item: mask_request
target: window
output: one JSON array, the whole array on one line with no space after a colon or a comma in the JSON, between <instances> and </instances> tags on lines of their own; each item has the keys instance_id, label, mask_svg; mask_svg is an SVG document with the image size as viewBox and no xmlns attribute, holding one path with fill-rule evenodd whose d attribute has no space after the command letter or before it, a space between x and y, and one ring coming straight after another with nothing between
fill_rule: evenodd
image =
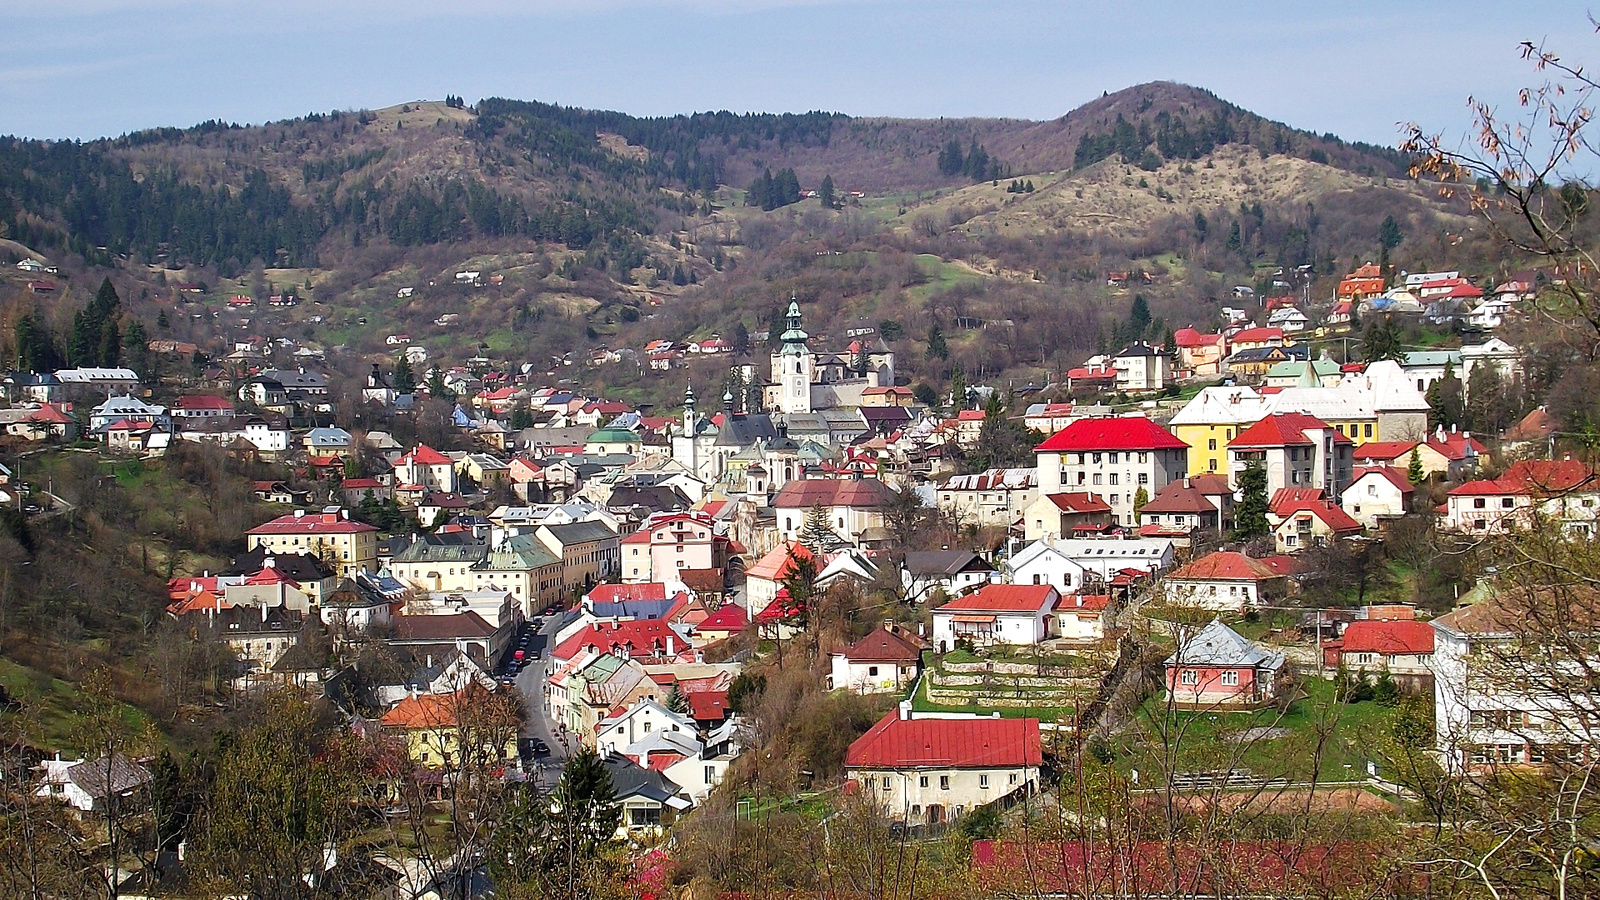
<instances>
[{"instance_id":1,"label":"window","mask_svg":"<svg viewBox=\"0 0 1600 900\"><path fill-rule=\"evenodd\" d=\"M1148 473L1139 473L1137 477L1138 484L1143 485L1148 485L1150 481Z\"/></svg>"},{"instance_id":2,"label":"window","mask_svg":"<svg viewBox=\"0 0 1600 900\"><path fill-rule=\"evenodd\" d=\"M1017 784L1019 779L1018 773L1010 773L1008 777L1008 784L1013 785Z\"/></svg>"},{"instance_id":3,"label":"window","mask_svg":"<svg viewBox=\"0 0 1600 900\"><path fill-rule=\"evenodd\" d=\"M988 789L989 785L989 775L986 773L979 773L979 785L980 789Z\"/></svg>"},{"instance_id":4,"label":"window","mask_svg":"<svg viewBox=\"0 0 1600 900\"><path fill-rule=\"evenodd\" d=\"M704 782L707 786L713 784L715 779L715 766L705 766L703 770Z\"/></svg>"},{"instance_id":5,"label":"window","mask_svg":"<svg viewBox=\"0 0 1600 900\"><path fill-rule=\"evenodd\" d=\"M1102 476L1100 473L1096 473L1093 475L1092 482L1095 485L1102 485Z\"/></svg>"},{"instance_id":6,"label":"window","mask_svg":"<svg viewBox=\"0 0 1600 900\"><path fill-rule=\"evenodd\" d=\"M1217 470L1217 460L1214 458L1209 460L1209 465L1208 467L1209 471L1214 472Z\"/></svg>"},{"instance_id":7,"label":"window","mask_svg":"<svg viewBox=\"0 0 1600 900\"><path fill-rule=\"evenodd\" d=\"M1147 452L1140 452L1138 455L1138 463L1147 463Z\"/></svg>"},{"instance_id":8,"label":"window","mask_svg":"<svg viewBox=\"0 0 1600 900\"><path fill-rule=\"evenodd\" d=\"M1119 484L1119 473L1109 473L1109 484L1114 486Z\"/></svg>"},{"instance_id":9,"label":"window","mask_svg":"<svg viewBox=\"0 0 1600 900\"><path fill-rule=\"evenodd\" d=\"M1239 673L1236 671L1226 671L1220 674L1220 682L1225 686L1238 686L1239 682Z\"/></svg>"},{"instance_id":10,"label":"window","mask_svg":"<svg viewBox=\"0 0 1600 900\"><path fill-rule=\"evenodd\" d=\"M919 787L926 789L929 785L929 777L925 775L919 777Z\"/></svg>"},{"instance_id":11,"label":"window","mask_svg":"<svg viewBox=\"0 0 1600 900\"><path fill-rule=\"evenodd\" d=\"M1092 462L1099 465L1102 461L1103 454L1098 452L1092 454Z\"/></svg>"},{"instance_id":12,"label":"window","mask_svg":"<svg viewBox=\"0 0 1600 900\"><path fill-rule=\"evenodd\" d=\"M869 677L875 677L878 675L879 667L875 666L871 666L869 669Z\"/></svg>"},{"instance_id":13,"label":"window","mask_svg":"<svg viewBox=\"0 0 1600 900\"><path fill-rule=\"evenodd\" d=\"M920 804L913 804L911 810L912 816L920 816L922 810Z\"/></svg>"},{"instance_id":14,"label":"window","mask_svg":"<svg viewBox=\"0 0 1600 900\"><path fill-rule=\"evenodd\" d=\"M1039 574L1034 574L1032 577L1032 584L1037 585L1042 584L1042 576Z\"/></svg>"},{"instance_id":15,"label":"window","mask_svg":"<svg viewBox=\"0 0 1600 900\"><path fill-rule=\"evenodd\" d=\"M940 790L950 790L950 776L946 775L940 775Z\"/></svg>"},{"instance_id":16,"label":"window","mask_svg":"<svg viewBox=\"0 0 1600 900\"><path fill-rule=\"evenodd\" d=\"M1365 424L1363 427L1363 436L1366 438L1373 438L1373 424Z\"/></svg>"},{"instance_id":17,"label":"window","mask_svg":"<svg viewBox=\"0 0 1600 900\"><path fill-rule=\"evenodd\" d=\"M1514 505L1514 499L1510 497L1506 497L1501 499L1501 508L1512 508Z\"/></svg>"},{"instance_id":18,"label":"window","mask_svg":"<svg viewBox=\"0 0 1600 900\"><path fill-rule=\"evenodd\" d=\"M886 776L882 778L882 789L886 791L890 790L891 786L891 778Z\"/></svg>"},{"instance_id":19,"label":"window","mask_svg":"<svg viewBox=\"0 0 1600 900\"><path fill-rule=\"evenodd\" d=\"M1213 451L1217 450L1217 440L1213 438L1208 440L1208 450Z\"/></svg>"},{"instance_id":20,"label":"window","mask_svg":"<svg viewBox=\"0 0 1600 900\"><path fill-rule=\"evenodd\" d=\"M648 734L651 730L651 723L647 721L643 723L643 731Z\"/></svg>"},{"instance_id":21,"label":"window","mask_svg":"<svg viewBox=\"0 0 1600 900\"><path fill-rule=\"evenodd\" d=\"M1180 672L1179 683L1185 685L1198 685L1198 673L1192 670L1185 670Z\"/></svg>"}]
</instances>

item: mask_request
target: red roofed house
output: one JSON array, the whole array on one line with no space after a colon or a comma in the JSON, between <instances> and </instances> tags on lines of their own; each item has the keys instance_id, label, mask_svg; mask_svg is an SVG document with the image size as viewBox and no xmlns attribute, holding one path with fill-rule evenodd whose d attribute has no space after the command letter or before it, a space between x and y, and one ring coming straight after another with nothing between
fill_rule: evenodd
<instances>
[{"instance_id":1,"label":"red roofed house","mask_svg":"<svg viewBox=\"0 0 1600 900\"><path fill-rule=\"evenodd\" d=\"M591 623L558 645L551 653L552 668L558 668L567 661L587 652L616 655L637 660L671 661L690 649L690 642L675 631L662 619Z\"/></svg>"},{"instance_id":2,"label":"red roofed house","mask_svg":"<svg viewBox=\"0 0 1600 900\"><path fill-rule=\"evenodd\" d=\"M1362 529L1360 524L1336 505L1321 496L1321 492L1314 489L1285 489L1277 492L1271 502L1268 517L1269 523L1272 527L1278 550L1286 553L1324 544L1331 539L1359 534Z\"/></svg>"},{"instance_id":3,"label":"red roofed house","mask_svg":"<svg viewBox=\"0 0 1600 900\"><path fill-rule=\"evenodd\" d=\"M990 583L978 591L933 609L933 644L941 654L955 647L957 639L977 646L996 644L1035 645L1049 637L1052 614L1061 595L1053 586Z\"/></svg>"},{"instance_id":4,"label":"red roofed house","mask_svg":"<svg viewBox=\"0 0 1600 900\"><path fill-rule=\"evenodd\" d=\"M1377 529L1380 519L1404 516L1410 509L1415 490L1406 477L1404 469L1393 467L1364 467L1355 470L1351 483L1341 494L1341 508L1366 528Z\"/></svg>"},{"instance_id":5,"label":"red roofed house","mask_svg":"<svg viewBox=\"0 0 1600 900\"><path fill-rule=\"evenodd\" d=\"M212 395L186 395L178 397L170 411L175 418L205 418L226 416L233 414L233 404L223 397Z\"/></svg>"},{"instance_id":6,"label":"red roofed house","mask_svg":"<svg viewBox=\"0 0 1600 900\"><path fill-rule=\"evenodd\" d=\"M1220 612L1243 613L1251 607L1278 599L1286 594L1286 580L1282 574L1262 562L1237 552L1217 551L1170 572L1160 583L1165 601L1172 605L1196 607Z\"/></svg>"},{"instance_id":7,"label":"red roofed house","mask_svg":"<svg viewBox=\"0 0 1600 900\"><path fill-rule=\"evenodd\" d=\"M1440 523L1443 528L1474 534L1482 534L1532 526L1536 514L1561 523L1571 532L1593 534L1596 516L1600 513L1600 476L1579 460L1523 460L1513 464L1500 479L1470 481L1450 491Z\"/></svg>"},{"instance_id":8,"label":"red roofed house","mask_svg":"<svg viewBox=\"0 0 1600 900\"><path fill-rule=\"evenodd\" d=\"M697 635L706 642L712 642L724 640L743 631L750 625L751 621L744 609L735 603L730 603L723 606L700 622L696 630Z\"/></svg>"},{"instance_id":9,"label":"red roofed house","mask_svg":"<svg viewBox=\"0 0 1600 900\"><path fill-rule=\"evenodd\" d=\"M270 521L247 532L247 550L262 547L274 553L288 554L307 553L325 559L336 565L340 577L350 577L364 569L373 572L377 571L377 528L349 518L347 510L338 514L297 511Z\"/></svg>"},{"instance_id":10,"label":"red roofed house","mask_svg":"<svg viewBox=\"0 0 1600 900\"><path fill-rule=\"evenodd\" d=\"M780 544L746 569L746 603L749 611L761 610L774 599L783 582L793 571L791 556L801 559L814 558L815 554L797 541L787 541ZM827 564L820 558L815 561L819 572Z\"/></svg>"},{"instance_id":11,"label":"red roofed house","mask_svg":"<svg viewBox=\"0 0 1600 900\"><path fill-rule=\"evenodd\" d=\"M1023 510L1023 522L1025 539L1030 542L1047 537L1071 537L1084 531L1101 532L1107 530L1112 525L1112 511L1110 505L1094 494L1086 491L1073 491L1042 495Z\"/></svg>"},{"instance_id":12,"label":"red roofed house","mask_svg":"<svg viewBox=\"0 0 1600 900\"><path fill-rule=\"evenodd\" d=\"M1330 668L1350 672L1361 672L1374 677L1386 671L1404 691L1419 693L1431 693L1433 688L1432 663L1434 649L1435 633L1431 625L1408 617L1392 619L1358 619L1347 624L1340 639L1323 645L1324 664Z\"/></svg>"},{"instance_id":13,"label":"red roofed house","mask_svg":"<svg viewBox=\"0 0 1600 900\"><path fill-rule=\"evenodd\" d=\"M1173 333L1179 356L1179 368L1191 377L1215 376L1221 374L1221 362L1227 355L1227 338L1221 334L1202 334L1193 328L1183 328Z\"/></svg>"},{"instance_id":14,"label":"red roofed house","mask_svg":"<svg viewBox=\"0 0 1600 900\"><path fill-rule=\"evenodd\" d=\"M64 441L76 440L80 432L80 426L76 419L66 413L58 405L46 404L22 416L23 418L8 425L6 430L8 434L36 441L53 439Z\"/></svg>"},{"instance_id":15,"label":"red roofed house","mask_svg":"<svg viewBox=\"0 0 1600 900\"><path fill-rule=\"evenodd\" d=\"M772 502L777 511L777 523L780 541L792 541L798 538L809 512L819 506L825 510L828 524L839 537L852 544L860 545L862 533L868 529L883 527L883 511L892 501L892 491L876 479L851 478L847 479L811 479L791 480L777 493Z\"/></svg>"},{"instance_id":16,"label":"red roofed house","mask_svg":"<svg viewBox=\"0 0 1600 900\"><path fill-rule=\"evenodd\" d=\"M886 692L902 693L919 675L925 642L891 622L887 622L850 646L831 654L831 673L829 683L831 689L847 689L861 694Z\"/></svg>"},{"instance_id":17,"label":"red roofed house","mask_svg":"<svg viewBox=\"0 0 1600 900\"><path fill-rule=\"evenodd\" d=\"M986 413L982 410L963 409L959 411L956 418L957 428L957 442L960 447L969 450L974 449L978 444Z\"/></svg>"},{"instance_id":18,"label":"red roofed house","mask_svg":"<svg viewBox=\"0 0 1600 900\"><path fill-rule=\"evenodd\" d=\"M413 451L400 457L394 464L397 492L411 487L410 493L417 494L427 491L449 493L457 491L456 475L454 463L449 457L425 445L419 444Z\"/></svg>"},{"instance_id":19,"label":"red roofed house","mask_svg":"<svg viewBox=\"0 0 1600 900\"><path fill-rule=\"evenodd\" d=\"M1237 487L1240 473L1251 463L1260 464L1265 470L1269 495L1285 488L1316 488L1336 497L1350 481L1353 440L1319 418L1301 413L1277 413L1266 416L1228 442L1230 482Z\"/></svg>"},{"instance_id":20,"label":"red roofed house","mask_svg":"<svg viewBox=\"0 0 1600 900\"><path fill-rule=\"evenodd\" d=\"M1169 483L1181 479L1187 470L1187 445L1169 431L1144 417L1080 419L1036 447L1039 488L1043 496L1069 491L1086 491L1101 497L1111 508L1112 524L1135 524L1137 520L1134 510L1137 493L1143 488L1146 501Z\"/></svg>"},{"instance_id":21,"label":"red roofed house","mask_svg":"<svg viewBox=\"0 0 1600 900\"><path fill-rule=\"evenodd\" d=\"M1032 792L1037 788L1043 754L1038 719L912 717L907 705L887 715L848 748L845 761L846 775L862 795L876 801L890 819L912 825L941 824L1020 792Z\"/></svg>"},{"instance_id":22,"label":"red roofed house","mask_svg":"<svg viewBox=\"0 0 1600 900\"><path fill-rule=\"evenodd\" d=\"M1232 352L1270 347L1281 347L1286 344L1283 329L1275 327L1250 327L1241 330L1233 334L1229 340L1229 348Z\"/></svg>"}]
</instances>

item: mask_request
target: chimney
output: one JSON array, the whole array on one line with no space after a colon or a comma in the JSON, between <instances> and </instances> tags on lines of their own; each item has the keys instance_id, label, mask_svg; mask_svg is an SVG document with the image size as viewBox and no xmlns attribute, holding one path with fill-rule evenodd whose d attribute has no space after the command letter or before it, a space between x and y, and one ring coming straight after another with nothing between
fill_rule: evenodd
<instances>
[{"instance_id":1,"label":"chimney","mask_svg":"<svg viewBox=\"0 0 1600 900\"><path fill-rule=\"evenodd\" d=\"M349 519L349 509L341 509L340 512L341 518L347 520Z\"/></svg>"},{"instance_id":2,"label":"chimney","mask_svg":"<svg viewBox=\"0 0 1600 900\"><path fill-rule=\"evenodd\" d=\"M1183 480L1183 487L1186 489L1190 489L1192 486L1190 477L1185 476Z\"/></svg>"},{"instance_id":3,"label":"chimney","mask_svg":"<svg viewBox=\"0 0 1600 900\"><path fill-rule=\"evenodd\" d=\"M298 509L294 511L294 518L298 520L303 518L306 512L302 509Z\"/></svg>"},{"instance_id":4,"label":"chimney","mask_svg":"<svg viewBox=\"0 0 1600 900\"><path fill-rule=\"evenodd\" d=\"M911 720L912 716L912 705L910 700L902 700L898 706L898 718L903 721Z\"/></svg>"}]
</instances>

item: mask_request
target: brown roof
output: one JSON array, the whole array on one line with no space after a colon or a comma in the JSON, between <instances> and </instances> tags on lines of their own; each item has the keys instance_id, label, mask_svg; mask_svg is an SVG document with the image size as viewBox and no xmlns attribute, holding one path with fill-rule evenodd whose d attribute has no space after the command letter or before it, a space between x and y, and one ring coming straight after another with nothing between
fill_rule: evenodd
<instances>
[{"instance_id":1,"label":"brown roof","mask_svg":"<svg viewBox=\"0 0 1600 900\"><path fill-rule=\"evenodd\" d=\"M1227 551L1217 551L1188 564L1170 573L1169 578L1189 580L1237 580L1260 581L1281 577L1272 568L1242 553Z\"/></svg>"},{"instance_id":2,"label":"brown roof","mask_svg":"<svg viewBox=\"0 0 1600 900\"><path fill-rule=\"evenodd\" d=\"M1190 479L1170 482L1159 490L1154 497L1141 508L1141 513L1204 513L1215 514L1219 511L1210 501L1206 493Z\"/></svg>"},{"instance_id":3,"label":"brown roof","mask_svg":"<svg viewBox=\"0 0 1600 900\"><path fill-rule=\"evenodd\" d=\"M788 482L772 501L776 508L797 508L808 509L814 506L875 508L887 505L891 499L890 491L877 479L802 479Z\"/></svg>"},{"instance_id":4,"label":"brown roof","mask_svg":"<svg viewBox=\"0 0 1600 900\"><path fill-rule=\"evenodd\" d=\"M476 612L468 611L449 615L400 615L393 618L393 640L414 642L446 642L461 638L489 638L497 630Z\"/></svg>"},{"instance_id":5,"label":"brown roof","mask_svg":"<svg viewBox=\"0 0 1600 900\"><path fill-rule=\"evenodd\" d=\"M841 652L846 658L854 662L915 662L921 659L922 648L916 639L898 630L891 631L881 626Z\"/></svg>"}]
</instances>

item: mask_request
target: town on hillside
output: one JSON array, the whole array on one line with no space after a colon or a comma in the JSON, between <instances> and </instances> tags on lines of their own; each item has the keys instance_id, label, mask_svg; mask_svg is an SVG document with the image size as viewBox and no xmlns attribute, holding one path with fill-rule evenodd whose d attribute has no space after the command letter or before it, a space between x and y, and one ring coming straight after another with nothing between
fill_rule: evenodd
<instances>
[{"instance_id":1,"label":"town on hillside","mask_svg":"<svg viewBox=\"0 0 1600 900\"><path fill-rule=\"evenodd\" d=\"M1351 817L1400 815L1428 797L1407 766L1425 756L1443 780L1594 753L1585 697L1553 702L1520 678L1474 665L1510 640L1525 597L1507 573L1469 569L1465 548L1545 527L1574 544L1592 542L1600 507L1600 476L1544 408L1513 408L1530 360L1498 331L1539 306L1553 275L1537 270L1478 286L1453 271L1401 274L1363 264L1323 300L1237 291L1222 315L1092 356L1046 386L969 385L946 397L918 397L897 378L895 354L868 329L831 345L810 337L797 301L765 360L721 341L657 340L636 353L667 377L687 354L725 356L724 384L683 384L680 408L660 411L577 391L530 364L484 358L444 368L406 336L356 384L325 376L315 353L251 338L215 360L152 340L147 353L195 357L180 377L110 365L7 373L0 497L18 534L79 515L89 488L36 477L51 457L85 453L130 490L159 490L149 473L195 466L247 486L246 523L216 542L228 555L169 551L163 616L219 658L217 701L289 692L326 703L344 729L386 752L383 809L452 809L487 783L555 786L566 760L590 753L612 784L616 840L642 853L697 821L750 815L753 786L792 790L808 816L852 796L907 835L984 834L1050 792L1083 746L1134 790L1266 811L1312 802ZM63 744L35 747L29 789L90 822L167 777L148 753ZM1392 323L1465 321L1464 340L1400 347ZM807 751L782 716L827 707L832 735ZM973 864L1005 878L1019 849L986 842ZM440 876L436 868L389 860L390 878L411 891ZM1197 727L1184 746L1155 747L1151 724ZM1403 721L1425 736L1403 756L1380 741ZM1330 729L1318 717L1338 705L1348 712ZM459 844L464 866L489 849Z\"/></svg>"}]
</instances>

